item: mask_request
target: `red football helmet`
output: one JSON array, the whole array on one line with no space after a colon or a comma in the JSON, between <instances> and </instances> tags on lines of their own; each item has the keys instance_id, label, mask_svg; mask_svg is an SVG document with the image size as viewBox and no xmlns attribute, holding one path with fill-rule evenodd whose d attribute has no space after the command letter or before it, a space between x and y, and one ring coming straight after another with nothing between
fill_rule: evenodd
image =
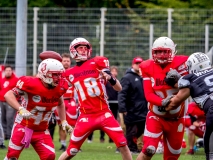
<instances>
[{"instance_id":1,"label":"red football helmet","mask_svg":"<svg viewBox=\"0 0 213 160\"><path fill-rule=\"evenodd\" d=\"M84 38L75 38L71 43L69 48L70 52L71 58L78 60L84 61L88 59L91 55L92 51L92 47L88 41ZM77 52L76 48L81 45L86 46L87 46L88 50L88 51L87 55L82 55Z\"/></svg>"},{"instance_id":2,"label":"red football helmet","mask_svg":"<svg viewBox=\"0 0 213 160\"><path fill-rule=\"evenodd\" d=\"M160 37L156 39L153 44L152 49L152 53L153 61L154 59L155 63L162 64L166 64L172 62L173 59L176 53L175 46L176 48L176 44L174 44L174 43L170 38L166 37Z\"/></svg>"}]
</instances>

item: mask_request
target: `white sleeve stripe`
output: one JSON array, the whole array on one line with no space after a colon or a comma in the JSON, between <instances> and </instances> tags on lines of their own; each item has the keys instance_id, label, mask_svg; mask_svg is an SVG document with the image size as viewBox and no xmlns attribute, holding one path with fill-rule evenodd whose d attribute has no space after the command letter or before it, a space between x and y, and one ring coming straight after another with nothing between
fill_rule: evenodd
<instances>
[{"instance_id":1,"label":"white sleeve stripe","mask_svg":"<svg viewBox=\"0 0 213 160\"><path fill-rule=\"evenodd\" d=\"M144 80L150 80L150 78L146 77L144 78L142 79Z\"/></svg>"}]
</instances>

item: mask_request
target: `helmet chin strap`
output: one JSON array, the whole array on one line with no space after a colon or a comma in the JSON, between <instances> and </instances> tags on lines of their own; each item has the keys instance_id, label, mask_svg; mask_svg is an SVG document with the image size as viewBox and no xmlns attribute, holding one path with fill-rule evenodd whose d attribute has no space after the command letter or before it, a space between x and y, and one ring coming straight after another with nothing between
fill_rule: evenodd
<instances>
[{"instance_id":1,"label":"helmet chin strap","mask_svg":"<svg viewBox=\"0 0 213 160\"><path fill-rule=\"evenodd\" d=\"M87 59L87 56L84 56L80 55L77 51L77 58L76 56L75 60L84 61L88 60Z\"/></svg>"}]
</instances>

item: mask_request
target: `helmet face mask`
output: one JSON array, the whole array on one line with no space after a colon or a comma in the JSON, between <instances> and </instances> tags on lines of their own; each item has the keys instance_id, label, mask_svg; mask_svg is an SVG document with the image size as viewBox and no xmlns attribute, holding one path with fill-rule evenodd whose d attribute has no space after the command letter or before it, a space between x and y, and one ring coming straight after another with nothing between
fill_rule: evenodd
<instances>
[{"instance_id":1,"label":"helmet face mask","mask_svg":"<svg viewBox=\"0 0 213 160\"><path fill-rule=\"evenodd\" d=\"M172 62L174 57L176 53L176 48L175 50L176 45L174 43L170 38L166 37L159 37L161 38L157 38L154 42L152 48L152 56L155 63L160 64L165 64L170 63Z\"/></svg>"},{"instance_id":2,"label":"helmet face mask","mask_svg":"<svg viewBox=\"0 0 213 160\"><path fill-rule=\"evenodd\" d=\"M171 49L165 48L157 48L152 50L152 55L155 62L155 63L164 64L172 62L173 58L172 56L172 52Z\"/></svg>"},{"instance_id":3,"label":"helmet face mask","mask_svg":"<svg viewBox=\"0 0 213 160\"><path fill-rule=\"evenodd\" d=\"M46 59L44 60L39 64L38 71L39 78L45 83L46 83L54 87L58 85L58 83L59 85L62 78L62 75L64 71L64 69L62 63L57 60L53 59Z\"/></svg>"},{"instance_id":4,"label":"helmet face mask","mask_svg":"<svg viewBox=\"0 0 213 160\"><path fill-rule=\"evenodd\" d=\"M211 68L211 63L209 57L205 54L201 52L198 52L194 53L191 55L189 57L186 62L186 63L188 70L189 73L196 73L202 70L206 69Z\"/></svg>"},{"instance_id":5,"label":"helmet face mask","mask_svg":"<svg viewBox=\"0 0 213 160\"><path fill-rule=\"evenodd\" d=\"M89 42L84 38L78 38L74 39L71 43L69 48L71 57L72 58L76 60L84 61L88 59L91 55L92 51L92 48ZM86 55L85 53L81 54L77 52L79 51L75 50L80 46L86 46L87 48L88 49Z\"/></svg>"}]
</instances>

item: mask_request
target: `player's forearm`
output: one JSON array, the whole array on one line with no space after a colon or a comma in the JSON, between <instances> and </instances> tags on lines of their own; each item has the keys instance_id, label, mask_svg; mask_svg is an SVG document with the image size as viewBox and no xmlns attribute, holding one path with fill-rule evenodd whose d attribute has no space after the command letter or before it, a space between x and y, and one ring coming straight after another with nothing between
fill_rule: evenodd
<instances>
[{"instance_id":1,"label":"player's forearm","mask_svg":"<svg viewBox=\"0 0 213 160\"><path fill-rule=\"evenodd\" d=\"M18 102L15 96L16 95L14 95L12 90L9 90L4 96L5 99L8 104L12 107L17 110L19 110L20 105L21 106Z\"/></svg>"},{"instance_id":2,"label":"player's forearm","mask_svg":"<svg viewBox=\"0 0 213 160\"><path fill-rule=\"evenodd\" d=\"M161 106L162 100L162 98L156 94L153 88L152 87L152 83L150 78L148 77L144 77L143 80L143 84L145 96L147 101L152 104L157 106Z\"/></svg>"},{"instance_id":3,"label":"player's forearm","mask_svg":"<svg viewBox=\"0 0 213 160\"><path fill-rule=\"evenodd\" d=\"M184 89L180 89L177 95L176 95L171 99L169 105L165 108L168 108L165 110L169 111L167 110L175 109L179 106L180 106L182 102L183 102L190 96L190 92L189 88L182 88Z\"/></svg>"},{"instance_id":4,"label":"player's forearm","mask_svg":"<svg viewBox=\"0 0 213 160\"><path fill-rule=\"evenodd\" d=\"M162 104L162 98L157 95L154 93L145 93L146 100L150 103L157 106L161 106Z\"/></svg>"},{"instance_id":5,"label":"player's forearm","mask_svg":"<svg viewBox=\"0 0 213 160\"><path fill-rule=\"evenodd\" d=\"M123 90L122 89L122 87L119 81L116 79L116 84L113 86L112 86L114 90L119 91Z\"/></svg>"},{"instance_id":6,"label":"player's forearm","mask_svg":"<svg viewBox=\"0 0 213 160\"><path fill-rule=\"evenodd\" d=\"M64 103L61 97L59 101L60 101L60 102L58 106L57 105L58 115L61 121L66 120L66 112Z\"/></svg>"}]
</instances>

